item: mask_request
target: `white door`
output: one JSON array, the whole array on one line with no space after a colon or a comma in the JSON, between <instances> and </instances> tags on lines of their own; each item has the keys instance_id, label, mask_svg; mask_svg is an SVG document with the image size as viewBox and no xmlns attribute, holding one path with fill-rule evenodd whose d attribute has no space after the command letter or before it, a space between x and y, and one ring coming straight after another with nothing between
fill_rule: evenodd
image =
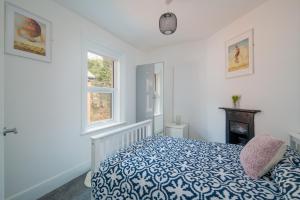
<instances>
[{"instance_id":1,"label":"white door","mask_svg":"<svg viewBox=\"0 0 300 200\"><path fill-rule=\"evenodd\" d=\"M152 119L153 121L154 113L154 64L145 64L147 65L143 65L137 66L136 73L136 121L138 122L150 119Z\"/></svg>"},{"instance_id":2,"label":"white door","mask_svg":"<svg viewBox=\"0 0 300 200\"><path fill-rule=\"evenodd\" d=\"M4 125L4 0L0 0L0 20L1 18L0 25L0 46L1 44L0 51L0 200L4 200L4 137L2 133L2 132Z\"/></svg>"},{"instance_id":3,"label":"white door","mask_svg":"<svg viewBox=\"0 0 300 200\"><path fill-rule=\"evenodd\" d=\"M3 87L3 55L2 55L0 57L1 62L0 65L0 134L1 132L0 137L0 200L3 200L4 198L4 137L2 133L2 132L4 125L4 113L3 98L4 100L3 92L4 88ZM2 53L2 51L1 50L1 55Z\"/></svg>"},{"instance_id":4,"label":"white door","mask_svg":"<svg viewBox=\"0 0 300 200\"><path fill-rule=\"evenodd\" d=\"M2 132L4 125L4 105L3 107L4 98L3 93L4 95L3 78L4 78L3 73L3 52L2 50L4 49L1 49L0 64L0 200L3 200L4 198L4 137Z\"/></svg>"}]
</instances>

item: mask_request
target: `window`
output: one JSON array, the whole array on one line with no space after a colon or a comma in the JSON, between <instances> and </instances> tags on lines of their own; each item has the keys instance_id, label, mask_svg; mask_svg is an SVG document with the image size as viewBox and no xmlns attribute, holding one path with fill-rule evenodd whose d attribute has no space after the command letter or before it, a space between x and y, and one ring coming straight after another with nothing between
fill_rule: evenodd
<instances>
[{"instance_id":1,"label":"window","mask_svg":"<svg viewBox=\"0 0 300 200\"><path fill-rule=\"evenodd\" d=\"M88 51L87 55L88 65L87 63L88 69L87 78L88 78L87 109L88 125L91 125L95 123L102 122L110 120L113 120L113 107L114 85L114 60L99 55Z\"/></svg>"},{"instance_id":2,"label":"window","mask_svg":"<svg viewBox=\"0 0 300 200\"><path fill-rule=\"evenodd\" d=\"M155 116L162 115L163 113L163 67L162 63L157 63L156 65L155 63L154 78L154 114Z\"/></svg>"},{"instance_id":3,"label":"window","mask_svg":"<svg viewBox=\"0 0 300 200\"><path fill-rule=\"evenodd\" d=\"M97 129L108 126L108 125L118 123L120 114L119 103L119 92L118 87L119 83L118 72L117 74L119 64L118 59L108 56L99 49L91 48L92 50L89 49L84 51L85 60L83 74L84 78L83 85L84 89L83 100L83 109L84 113L83 126L84 132L89 132L89 129Z\"/></svg>"},{"instance_id":4,"label":"window","mask_svg":"<svg viewBox=\"0 0 300 200\"><path fill-rule=\"evenodd\" d=\"M155 73L154 76L154 97L155 95L154 102L155 107L154 105L155 110L154 111L154 115L160 115L162 113L161 110L161 86L160 88L161 83L160 79L160 75L159 73Z\"/></svg>"}]
</instances>

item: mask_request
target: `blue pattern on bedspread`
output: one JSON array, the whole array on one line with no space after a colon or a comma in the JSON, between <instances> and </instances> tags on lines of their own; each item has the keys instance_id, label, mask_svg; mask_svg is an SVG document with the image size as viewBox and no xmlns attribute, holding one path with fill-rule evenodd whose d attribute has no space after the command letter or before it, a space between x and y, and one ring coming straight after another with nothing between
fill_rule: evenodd
<instances>
[{"instance_id":1,"label":"blue pattern on bedspread","mask_svg":"<svg viewBox=\"0 0 300 200\"><path fill-rule=\"evenodd\" d=\"M144 199L153 199L157 200L174 199L180 200L201 199L223 200L228 199L236 200L243 199L290 199L282 191L281 187L272 180L270 173L258 180L253 180L246 175L243 170L238 157L243 146L235 145L205 142L187 139L179 139L168 137L152 137L141 141L125 149L120 150L117 154L105 160L100 166L99 171L95 172L92 178L92 194L95 199L131 199L135 200ZM299 155L289 148L287 153L289 157L295 157L299 164ZM300 190L299 184L296 189Z\"/></svg>"}]
</instances>

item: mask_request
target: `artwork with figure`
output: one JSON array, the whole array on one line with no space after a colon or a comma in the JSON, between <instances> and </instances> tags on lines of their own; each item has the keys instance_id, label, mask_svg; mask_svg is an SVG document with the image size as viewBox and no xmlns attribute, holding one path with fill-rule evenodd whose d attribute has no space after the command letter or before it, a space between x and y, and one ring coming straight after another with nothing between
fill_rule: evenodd
<instances>
[{"instance_id":1,"label":"artwork with figure","mask_svg":"<svg viewBox=\"0 0 300 200\"><path fill-rule=\"evenodd\" d=\"M228 56L229 62L228 71L230 72L248 68L249 66L249 39L245 39L228 47Z\"/></svg>"},{"instance_id":2,"label":"artwork with figure","mask_svg":"<svg viewBox=\"0 0 300 200\"><path fill-rule=\"evenodd\" d=\"M31 18L25 16L18 13L15 13L15 23L14 48L23 51L45 56L46 52L45 53L45 49L46 43L45 45L46 31L46 25L42 23Z\"/></svg>"},{"instance_id":3,"label":"artwork with figure","mask_svg":"<svg viewBox=\"0 0 300 200\"><path fill-rule=\"evenodd\" d=\"M248 31L231 39L226 42L226 75L228 78L233 77L235 77L243 75L252 74L253 72L253 29L252 29Z\"/></svg>"}]
</instances>

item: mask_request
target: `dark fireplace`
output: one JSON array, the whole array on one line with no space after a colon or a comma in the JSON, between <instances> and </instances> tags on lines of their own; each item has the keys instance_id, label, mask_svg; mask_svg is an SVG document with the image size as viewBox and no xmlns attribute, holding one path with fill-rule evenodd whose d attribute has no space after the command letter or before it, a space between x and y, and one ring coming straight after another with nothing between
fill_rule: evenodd
<instances>
[{"instance_id":1,"label":"dark fireplace","mask_svg":"<svg viewBox=\"0 0 300 200\"><path fill-rule=\"evenodd\" d=\"M249 140L253 138L255 134L254 129L254 116L257 112L261 112L259 110L237 109L220 107L220 109L224 109L226 113L226 143L235 144L245 145Z\"/></svg>"}]
</instances>

